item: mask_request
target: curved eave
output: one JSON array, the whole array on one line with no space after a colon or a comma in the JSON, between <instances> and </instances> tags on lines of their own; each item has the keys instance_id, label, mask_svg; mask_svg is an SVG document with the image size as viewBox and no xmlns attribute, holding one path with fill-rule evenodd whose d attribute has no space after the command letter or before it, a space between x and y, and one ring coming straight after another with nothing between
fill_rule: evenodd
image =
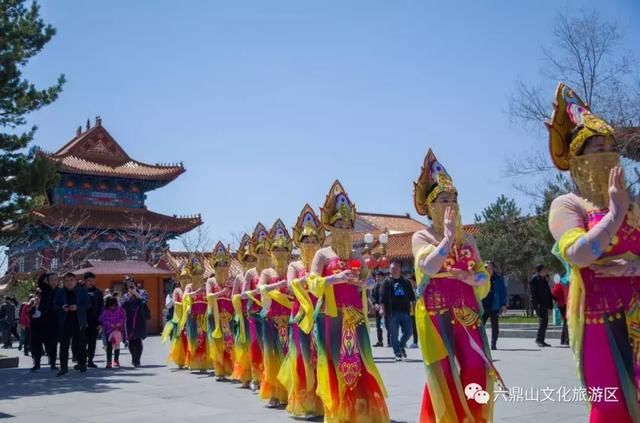
<instances>
[{"instance_id":1,"label":"curved eave","mask_svg":"<svg viewBox=\"0 0 640 423\"><path fill-rule=\"evenodd\" d=\"M57 168L59 172L87 175L90 176L120 178L134 180L158 182L165 185L171 182L187 170L181 166L175 166L163 168L167 171L158 175L150 175L139 172L138 173L130 172L125 172L121 170L98 164L100 167L109 169L89 169L64 163L64 158L46 156ZM132 160L132 162L144 167L158 169L158 166L146 164ZM85 161L89 167L93 162Z\"/></svg>"}]
</instances>

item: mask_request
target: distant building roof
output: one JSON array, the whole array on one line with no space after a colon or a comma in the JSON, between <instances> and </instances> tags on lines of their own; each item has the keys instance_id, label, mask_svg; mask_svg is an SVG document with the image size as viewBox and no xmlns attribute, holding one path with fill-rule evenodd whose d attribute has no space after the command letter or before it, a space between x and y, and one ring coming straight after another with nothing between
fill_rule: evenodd
<instances>
[{"instance_id":1,"label":"distant building roof","mask_svg":"<svg viewBox=\"0 0 640 423\"><path fill-rule=\"evenodd\" d=\"M413 258L412 245L412 237L415 232L406 232L402 233L389 234L388 238L387 251L386 256L391 260L408 260ZM474 236L478 234L479 230L477 226L472 224L464 225L464 232L470 235ZM378 239L376 238L367 251L374 253L382 253L382 248Z\"/></svg>"},{"instance_id":2,"label":"distant building roof","mask_svg":"<svg viewBox=\"0 0 640 423\"><path fill-rule=\"evenodd\" d=\"M413 232L424 229L425 225L419 221L413 218L407 213L403 215L389 214L357 212L357 219L360 219L376 227L378 230L383 231L387 230L390 234L408 232Z\"/></svg>"},{"instance_id":3,"label":"distant building roof","mask_svg":"<svg viewBox=\"0 0 640 423\"><path fill-rule=\"evenodd\" d=\"M41 220L44 224L53 226L68 222L70 226L81 228L100 228L118 230L133 229L137 227L146 230L153 230L181 234L189 231L202 224L200 215L181 217L164 215L150 211L145 208L124 208L89 206L61 205L53 205L38 209L33 212L35 218Z\"/></svg>"},{"instance_id":4,"label":"distant building roof","mask_svg":"<svg viewBox=\"0 0 640 423\"><path fill-rule=\"evenodd\" d=\"M183 164L148 164L132 159L101 124L101 119L96 117L96 125L90 129L87 121L87 130L83 133L80 127L74 138L54 153L43 153L49 160L58 165L60 171L65 172L101 176L160 181L166 183L170 182L185 171Z\"/></svg>"},{"instance_id":5,"label":"distant building roof","mask_svg":"<svg viewBox=\"0 0 640 423\"><path fill-rule=\"evenodd\" d=\"M132 261L128 260L124 261L114 261L88 260L85 264L73 272L77 275L81 275L87 272L91 272L97 275L147 275L172 276L173 272L160 268L152 266L146 262L142 261Z\"/></svg>"}]
</instances>

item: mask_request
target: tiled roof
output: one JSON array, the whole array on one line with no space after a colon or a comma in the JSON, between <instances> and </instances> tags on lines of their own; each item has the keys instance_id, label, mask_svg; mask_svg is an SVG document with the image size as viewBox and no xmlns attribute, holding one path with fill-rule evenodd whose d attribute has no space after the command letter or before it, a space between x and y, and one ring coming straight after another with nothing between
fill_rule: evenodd
<instances>
[{"instance_id":1,"label":"tiled roof","mask_svg":"<svg viewBox=\"0 0 640 423\"><path fill-rule=\"evenodd\" d=\"M413 255L412 250L412 237L414 232L406 232L402 233L390 234L388 237L387 252L386 256L391 260L397 259L398 260L405 260L412 259ZM474 236L478 234L479 230L477 226L472 224L464 225L464 232L470 235ZM382 249L379 242L377 238L368 250L374 253L382 253Z\"/></svg>"},{"instance_id":2,"label":"tiled roof","mask_svg":"<svg viewBox=\"0 0 640 423\"><path fill-rule=\"evenodd\" d=\"M159 267L163 267L171 271L175 274L187 261L191 257L192 253L181 251L168 251L162 258L159 264ZM207 278L214 274L215 272L211 264L212 252L207 252L205 253L198 253L196 254L204 260L202 260L205 270L204 277ZM244 272L243 268L239 261L234 257L236 256L232 254L230 265L230 274L235 275Z\"/></svg>"},{"instance_id":3,"label":"tiled roof","mask_svg":"<svg viewBox=\"0 0 640 423\"><path fill-rule=\"evenodd\" d=\"M142 261L132 261L128 260L122 261L112 261L88 260L88 262L83 266L74 272L77 275L81 275L87 272L91 272L97 275L145 275L172 276L173 272L160 268L152 266L146 262Z\"/></svg>"},{"instance_id":4,"label":"tiled roof","mask_svg":"<svg viewBox=\"0 0 640 423\"><path fill-rule=\"evenodd\" d=\"M159 165L147 164L132 159L102 125L100 119L96 118L96 126L89 128L83 133L80 128L73 139L66 144L55 153L45 153L45 157L59 166L60 171L93 175L118 177L169 182L185 171L183 164Z\"/></svg>"},{"instance_id":5,"label":"tiled roof","mask_svg":"<svg viewBox=\"0 0 640 423\"><path fill-rule=\"evenodd\" d=\"M412 248L412 240L413 232L407 232L405 233L397 234L393 234L389 235L387 249L387 257L392 260L395 259L410 259L413 257Z\"/></svg>"},{"instance_id":6,"label":"tiled roof","mask_svg":"<svg viewBox=\"0 0 640 423\"><path fill-rule=\"evenodd\" d=\"M169 216L149 211L145 208L136 209L126 208L59 205L53 205L33 211L35 218L50 226L55 226L68 223L74 227L81 228L127 230L142 226L146 228L178 234L188 232L203 223L199 215L185 217Z\"/></svg>"},{"instance_id":7,"label":"tiled roof","mask_svg":"<svg viewBox=\"0 0 640 423\"><path fill-rule=\"evenodd\" d=\"M72 155L61 157L48 157L59 166L59 170L63 172L78 173L92 175L118 177L147 180L156 180L171 181L186 170L181 165L173 166L150 165L131 160L126 162L121 165L113 166L81 158Z\"/></svg>"},{"instance_id":8,"label":"tiled roof","mask_svg":"<svg viewBox=\"0 0 640 423\"><path fill-rule=\"evenodd\" d=\"M463 230L464 228L464 232L470 235L475 236L479 234L480 230L479 231L479 226L474 224L466 224L468 225L464 225Z\"/></svg>"},{"instance_id":9,"label":"tiled roof","mask_svg":"<svg viewBox=\"0 0 640 423\"><path fill-rule=\"evenodd\" d=\"M357 212L357 218L363 220L379 229L381 231L387 230L391 233L413 232L424 229L425 225L417 220L413 219L408 213L403 215Z\"/></svg>"}]
</instances>

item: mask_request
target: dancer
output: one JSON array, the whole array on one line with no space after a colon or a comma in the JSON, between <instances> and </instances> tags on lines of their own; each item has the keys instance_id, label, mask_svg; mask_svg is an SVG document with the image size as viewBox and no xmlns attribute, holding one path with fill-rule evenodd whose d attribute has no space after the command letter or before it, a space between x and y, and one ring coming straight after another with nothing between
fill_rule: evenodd
<instances>
[{"instance_id":1,"label":"dancer","mask_svg":"<svg viewBox=\"0 0 640 423\"><path fill-rule=\"evenodd\" d=\"M257 261L256 257L250 254L250 237L245 233L240 242L237 252L236 257L242 266L244 271L238 278L241 285L240 292L233 294L232 301L235 316L234 353L234 369L231 378L242 383L241 387L246 389L251 387L252 375L252 369L250 355L250 347L249 318L247 309L248 301L248 297L242 298L241 294L245 289L251 290L256 288L250 284L245 285L245 281L250 270L254 269Z\"/></svg>"},{"instance_id":2,"label":"dancer","mask_svg":"<svg viewBox=\"0 0 640 423\"><path fill-rule=\"evenodd\" d=\"M188 365L191 370L198 370L202 372L212 369L213 365L209 351L208 332L206 289L203 277L204 269L198 257L193 256L189 258L187 266L189 266L188 272L192 275L191 283L186 286L183 300L185 309L187 314L186 321L186 333L188 341Z\"/></svg>"},{"instance_id":3,"label":"dancer","mask_svg":"<svg viewBox=\"0 0 640 423\"><path fill-rule=\"evenodd\" d=\"M261 295L257 294L255 290L257 288L261 272L270 266L270 257L266 252L265 247L265 243L268 233L265 227L259 222L253 232L249 245L249 255L256 257L256 267L248 270L245 275L242 297L248 299L246 313L248 314L249 326L249 337L250 345L249 351L251 366L252 380L250 386L252 392L257 393L264 376L263 351L263 323L264 319L261 313Z\"/></svg>"},{"instance_id":4,"label":"dancer","mask_svg":"<svg viewBox=\"0 0 640 423\"><path fill-rule=\"evenodd\" d=\"M279 218L274 224L265 240L264 251L271 255L273 266L265 269L261 272L258 288L260 292L264 319L262 331L264 373L259 392L261 398L269 401L267 407L274 408L287 403L287 391L277 378L282 363L287 352L289 331L288 324L292 306L292 298L288 293L286 275L292 249L292 240L283 222Z\"/></svg>"},{"instance_id":5,"label":"dancer","mask_svg":"<svg viewBox=\"0 0 640 423\"><path fill-rule=\"evenodd\" d=\"M309 420L323 415L322 402L316 393L316 372L317 354L315 342L312 338L313 314L317 301L316 297L308 292L306 277L311 267L311 263L316 252L325 241L325 233L320 221L311 207L307 203L301 212L293 229L293 242L300 252L300 260L289 264L287 272L287 279L290 289L295 295L291 315L288 351L277 378L288 391L287 412L295 416L303 416Z\"/></svg>"},{"instance_id":6,"label":"dancer","mask_svg":"<svg viewBox=\"0 0 640 423\"><path fill-rule=\"evenodd\" d=\"M457 202L457 191L444 167L437 161L433 152L429 150L414 189L414 202L417 212L430 218L432 225L414 234L412 240L418 295L415 314L419 341L427 376L420 416L420 423L437 423L490 422L493 418L493 399L489 399L489 393L493 393L493 379L499 377L491 362L490 349L480 317L481 301L490 290L489 277L472 236L464 234ZM465 392L470 384L475 387L474 392Z\"/></svg>"},{"instance_id":7,"label":"dancer","mask_svg":"<svg viewBox=\"0 0 640 423\"><path fill-rule=\"evenodd\" d=\"M559 170L569 170L575 186L574 192L557 197L550 206L549 227L557 242L553 250L570 269L570 283L567 315L568 319L570 344L576 359L582 382L589 392L604 392L601 398L595 394L590 402L590 422L640 422L639 390L640 368L640 309L638 305L638 280L640 265L640 209L636 203L631 207L621 168L619 155L615 150L614 131L605 121L594 115L572 89L560 83L556 92L552 120L548 123L551 157Z\"/></svg>"},{"instance_id":8,"label":"dancer","mask_svg":"<svg viewBox=\"0 0 640 423\"><path fill-rule=\"evenodd\" d=\"M219 241L214 248L212 260L212 264L215 270L215 275L207 284L207 297L209 314L210 350L217 381L223 381L230 377L233 371L233 352L234 342L232 326L232 319L234 312L231 300L236 285L235 278L229 276L229 268L231 257L226 247Z\"/></svg>"},{"instance_id":9,"label":"dancer","mask_svg":"<svg viewBox=\"0 0 640 423\"><path fill-rule=\"evenodd\" d=\"M166 323L163 331L162 340L163 343L170 339L170 348L168 360L173 362L181 369L188 365L187 361L188 355L188 345L185 326L186 318L186 314L184 311L183 302L184 290L191 281L191 277L188 266L182 266L177 276L179 284L175 285L172 294L174 309L172 319Z\"/></svg>"},{"instance_id":10,"label":"dancer","mask_svg":"<svg viewBox=\"0 0 640 423\"><path fill-rule=\"evenodd\" d=\"M331 246L320 249L315 254L308 279L310 290L322 303L316 322L316 332L318 359L317 366L317 393L323 402L325 422L374 423L390 421L385 399L386 391L372 356L367 315L367 299L366 286L360 281L366 278L366 269L361 259L352 255L352 234L356 218L355 207L337 179L332 186L321 210L321 221L326 230L331 232Z\"/></svg>"}]
</instances>

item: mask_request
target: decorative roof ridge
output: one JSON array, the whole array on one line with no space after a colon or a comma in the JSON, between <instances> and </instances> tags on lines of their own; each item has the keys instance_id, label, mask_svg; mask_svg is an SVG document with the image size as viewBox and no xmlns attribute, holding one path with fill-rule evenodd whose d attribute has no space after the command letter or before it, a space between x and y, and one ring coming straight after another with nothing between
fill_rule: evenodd
<instances>
[{"instance_id":1,"label":"decorative roof ridge","mask_svg":"<svg viewBox=\"0 0 640 423\"><path fill-rule=\"evenodd\" d=\"M101 119L98 117L96 117L96 122L100 122L100 125L90 126L89 120L87 120L87 130L84 132L82 132L82 126L78 127L76 134L74 137L55 152L50 155L56 157L63 157L67 155L66 153L62 153L66 150L69 150L70 148L88 135L92 133L99 128L101 128ZM102 129L109 134L106 128ZM129 157L123 149L122 149L125 154Z\"/></svg>"},{"instance_id":2,"label":"decorative roof ridge","mask_svg":"<svg viewBox=\"0 0 640 423\"><path fill-rule=\"evenodd\" d=\"M175 163L161 163L157 162L154 164L144 162L133 159L130 159L130 162L132 162L142 166L161 168L170 169L176 168L182 171L185 171L184 165L182 161Z\"/></svg>"},{"instance_id":3,"label":"decorative roof ridge","mask_svg":"<svg viewBox=\"0 0 640 423\"><path fill-rule=\"evenodd\" d=\"M178 170L182 173L186 170L182 161L175 163L158 163L152 164L136 160L129 157L127 162L116 166L98 162L90 159L70 153L71 152L60 155L53 154L42 150L40 152L53 160L59 161L65 158L73 158L88 163L108 167L115 169L121 167L125 167L130 163L145 167L168 169L174 169Z\"/></svg>"},{"instance_id":4,"label":"decorative roof ridge","mask_svg":"<svg viewBox=\"0 0 640 423\"><path fill-rule=\"evenodd\" d=\"M181 220L195 220L201 222L202 218L200 213L196 214L188 215L178 215L174 214L170 217ZM152 212L150 213L154 213L156 212ZM161 213L157 213L155 214L159 214ZM164 215L167 216L169 215Z\"/></svg>"}]
</instances>

